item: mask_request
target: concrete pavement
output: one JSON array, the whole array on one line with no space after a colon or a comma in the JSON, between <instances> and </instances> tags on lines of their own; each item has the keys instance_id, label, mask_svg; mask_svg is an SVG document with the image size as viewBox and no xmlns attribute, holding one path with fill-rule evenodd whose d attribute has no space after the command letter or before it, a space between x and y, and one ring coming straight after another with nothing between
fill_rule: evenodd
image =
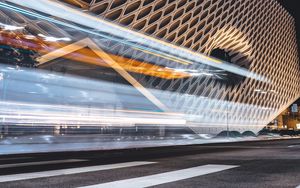
<instances>
[{"instance_id":1,"label":"concrete pavement","mask_svg":"<svg viewBox=\"0 0 300 188\"><path fill-rule=\"evenodd\" d=\"M160 187L164 188L185 187L234 187L297 187L300 183L300 139L286 140L214 144L172 147L153 148L133 150L121 150L106 152L99 151L85 152L74 152L43 154L35 154L0 156L0 188L13 187L57 187L61 188L68 187L132 187ZM65 164L62 160L66 160Z\"/></svg>"}]
</instances>

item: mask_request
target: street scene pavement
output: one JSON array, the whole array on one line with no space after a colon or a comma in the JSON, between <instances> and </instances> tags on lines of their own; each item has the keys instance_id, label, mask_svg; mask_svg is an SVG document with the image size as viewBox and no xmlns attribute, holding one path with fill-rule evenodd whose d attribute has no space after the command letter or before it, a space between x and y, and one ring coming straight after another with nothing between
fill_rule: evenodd
<instances>
[{"instance_id":1,"label":"street scene pavement","mask_svg":"<svg viewBox=\"0 0 300 188\"><path fill-rule=\"evenodd\" d=\"M109 187L159 187L163 188L180 187L269 187L297 187L300 183L300 139L285 139L287 140L258 141L231 143L183 146L125 150L103 151L69 152L38 154L9 155L0 157L0 188L26 187L49 187L53 188L76 187L96 188Z\"/></svg>"}]
</instances>

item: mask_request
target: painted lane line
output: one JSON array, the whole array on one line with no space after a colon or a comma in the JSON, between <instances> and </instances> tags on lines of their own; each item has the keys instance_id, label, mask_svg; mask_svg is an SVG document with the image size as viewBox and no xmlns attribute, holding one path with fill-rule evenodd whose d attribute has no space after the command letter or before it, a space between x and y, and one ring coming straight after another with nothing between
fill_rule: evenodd
<instances>
[{"instance_id":1,"label":"painted lane line","mask_svg":"<svg viewBox=\"0 0 300 188\"><path fill-rule=\"evenodd\" d=\"M3 168L21 167L28 166L42 165L55 164L67 163L80 162L87 161L89 160L79 159L68 159L66 160L60 160L46 161L32 162L20 163L8 164L4 164L0 165L0 169Z\"/></svg>"},{"instance_id":2,"label":"painted lane line","mask_svg":"<svg viewBox=\"0 0 300 188\"><path fill-rule=\"evenodd\" d=\"M44 171L31 173L27 173L8 175L0 176L0 182L5 182L23 180L40 178L58 176L62 175L66 175L82 173L97 171L108 170L122 168L138 166L152 164L157 163L155 162L140 161L137 161L133 162L129 162L113 164L103 165L93 166L74 168L56 170Z\"/></svg>"},{"instance_id":3,"label":"painted lane line","mask_svg":"<svg viewBox=\"0 0 300 188\"><path fill-rule=\"evenodd\" d=\"M122 180L111 182L93 185L81 187L79 188L103 188L112 187L133 188L139 188L153 186L177 181L195 177L199 176L213 173L230 169L238 167L239 166L227 165L214 165L210 164L212 165L206 165L190 168L174 171L163 173L146 176L135 178Z\"/></svg>"}]
</instances>

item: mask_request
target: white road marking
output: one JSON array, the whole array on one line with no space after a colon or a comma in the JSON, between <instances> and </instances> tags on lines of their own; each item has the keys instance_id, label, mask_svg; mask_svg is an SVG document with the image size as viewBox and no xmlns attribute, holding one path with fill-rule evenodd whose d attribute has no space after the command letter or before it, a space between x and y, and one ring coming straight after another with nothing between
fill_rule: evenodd
<instances>
[{"instance_id":1,"label":"white road marking","mask_svg":"<svg viewBox=\"0 0 300 188\"><path fill-rule=\"evenodd\" d=\"M23 180L39 178L50 177L64 175L83 173L97 171L108 170L122 168L137 166L152 164L157 163L155 162L140 161L137 161L133 162L129 162L113 164L103 165L93 166L74 168L55 170L45 171L29 173L16 174L10 175L6 175L0 176L0 182L5 182Z\"/></svg>"},{"instance_id":2,"label":"white road marking","mask_svg":"<svg viewBox=\"0 0 300 188\"><path fill-rule=\"evenodd\" d=\"M227 165L205 165L201 166L190 168L174 171L163 173L146 176L135 178L122 180L111 182L93 185L81 187L79 188L103 188L112 187L133 188L139 188L153 186L166 183L182 180L194 177L208 174L217 172L234 168L238 167L239 166Z\"/></svg>"},{"instance_id":3,"label":"white road marking","mask_svg":"<svg viewBox=\"0 0 300 188\"><path fill-rule=\"evenodd\" d=\"M32 162L20 163L8 164L4 164L0 165L0 169L3 168L10 168L14 167L29 166L40 165L55 164L66 163L81 162L86 161L88 160L80 159L69 159L65 160L60 160L46 161Z\"/></svg>"}]
</instances>

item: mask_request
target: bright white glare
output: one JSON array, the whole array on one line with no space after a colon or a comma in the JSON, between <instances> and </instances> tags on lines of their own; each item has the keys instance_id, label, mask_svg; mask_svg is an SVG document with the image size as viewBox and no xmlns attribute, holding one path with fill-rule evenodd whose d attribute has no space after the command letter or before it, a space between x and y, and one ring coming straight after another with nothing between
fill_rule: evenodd
<instances>
[{"instance_id":1,"label":"bright white glare","mask_svg":"<svg viewBox=\"0 0 300 188\"><path fill-rule=\"evenodd\" d=\"M270 90L270 92L277 94L278 93L274 90Z\"/></svg>"},{"instance_id":2,"label":"bright white glare","mask_svg":"<svg viewBox=\"0 0 300 188\"><path fill-rule=\"evenodd\" d=\"M201 138L208 139L214 138L213 137L213 135L207 134L198 134Z\"/></svg>"},{"instance_id":3,"label":"bright white glare","mask_svg":"<svg viewBox=\"0 0 300 188\"><path fill-rule=\"evenodd\" d=\"M182 72L190 74L192 76L212 76L216 75L212 73L207 71L202 70L186 69L179 69L176 68L172 69L176 72L180 72L182 73ZM166 68L171 69L173 68L166 67Z\"/></svg>"},{"instance_id":4,"label":"bright white glare","mask_svg":"<svg viewBox=\"0 0 300 188\"><path fill-rule=\"evenodd\" d=\"M63 124L67 123L70 124L79 123L83 126L88 124L88 126L93 125L97 126L103 124L109 124L110 126L114 126L116 125L118 126L123 125L121 126L128 124L133 126L137 124L142 125L170 125L174 126L179 125L185 125L186 121L182 119L172 120L173 119L145 118L122 117L110 117L104 116L90 117L92 116L82 117L74 116L66 117L57 115L57 116L33 116L25 115L27 116L19 115L0 115L0 118L4 118L6 122L8 122L12 121L15 123L24 123L24 122L32 124L37 124L41 123L43 124L47 123L47 124L51 123L52 124Z\"/></svg>"},{"instance_id":5,"label":"bright white glare","mask_svg":"<svg viewBox=\"0 0 300 188\"><path fill-rule=\"evenodd\" d=\"M25 35L24 37L27 39L34 39L37 38L33 35Z\"/></svg>"},{"instance_id":6,"label":"bright white glare","mask_svg":"<svg viewBox=\"0 0 300 188\"><path fill-rule=\"evenodd\" d=\"M79 107L73 107L65 106L62 110L59 106L53 105L33 104L4 102L0 102L1 105L0 110L0 118L3 118L5 122L10 123L15 123L20 124L24 123L37 124L79 124L82 126L88 125L89 126L98 126L102 124L107 124L111 126L128 125L134 126L135 124L144 125L173 125L171 126L181 125L181 126L186 124L186 120L179 117L173 116L168 113L157 113L147 112L147 113L135 111L125 110L120 111L116 110L112 113L109 113L111 109L90 109ZM10 106L10 109L7 109L7 106Z\"/></svg>"},{"instance_id":7,"label":"bright white glare","mask_svg":"<svg viewBox=\"0 0 300 188\"><path fill-rule=\"evenodd\" d=\"M125 105L129 105L130 109L141 109L145 108L145 99L142 97L137 97L137 91L131 86L127 86L96 80L92 80L80 77L68 76L63 76L59 74L48 74L44 71L25 69L21 72L13 68L0 65L3 70L7 70L6 73L9 79L6 84L5 91L5 100L0 101L0 117L3 122L10 124L35 124L42 125L65 124L74 124L82 126L98 126L104 124L110 126L132 126L136 124L143 125L170 125L174 126L178 125L183 126L187 121L183 118L183 114L167 112L162 112L152 111L152 108L147 108L144 110L129 110L120 105L120 109L114 107L119 103L119 99L114 92L116 90L126 100L120 104ZM92 101L86 101L85 97L91 96ZM22 98L14 97L16 95L22 95ZM53 79L45 78L45 74ZM31 95L37 93L40 95Z\"/></svg>"},{"instance_id":8,"label":"bright white glare","mask_svg":"<svg viewBox=\"0 0 300 188\"><path fill-rule=\"evenodd\" d=\"M25 29L23 28L25 27L21 26L8 25L6 24L0 23L0 25L4 30L8 30L12 31L16 30L20 30Z\"/></svg>"},{"instance_id":9,"label":"bright white glare","mask_svg":"<svg viewBox=\"0 0 300 188\"><path fill-rule=\"evenodd\" d=\"M231 102L213 98L210 96L200 96L154 89L149 89L160 101L170 109L170 112L162 112L145 100L145 97L140 95L136 89L132 86L73 76L69 75L65 76L57 73L48 75L47 71L25 69L21 72L15 69L9 70L6 66L2 66L2 70L6 70L5 75L9 79L5 84L5 92L2 96L4 100L0 101L0 113L4 123L23 125L29 124L48 125L67 124L85 126L83 125L96 126L102 125L113 126L131 126L135 124L146 125L160 125L197 127L208 126L212 126L224 127L227 123L231 126L245 127L264 126L269 119L252 117L247 119L245 115L251 112L274 114L277 109L267 109L262 106ZM182 103L182 101L193 101L190 103ZM30 92L37 92L38 95L30 94ZM217 109L213 108L217 103L219 105ZM91 98L90 102L85 97ZM240 120L233 117L241 117Z\"/></svg>"},{"instance_id":10,"label":"bright white glare","mask_svg":"<svg viewBox=\"0 0 300 188\"><path fill-rule=\"evenodd\" d=\"M266 90L256 89L253 91L260 93L260 94L264 94L271 93L276 94L278 93L274 90Z\"/></svg>"},{"instance_id":11,"label":"bright white glare","mask_svg":"<svg viewBox=\"0 0 300 188\"><path fill-rule=\"evenodd\" d=\"M214 74L213 73L209 73L201 72L203 73L199 72L201 73L189 73L193 76L214 76Z\"/></svg>"},{"instance_id":12,"label":"bright white glare","mask_svg":"<svg viewBox=\"0 0 300 188\"><path fill-rule=\"evenodd\" d=\"M63 37L61 38L50 36L46 36L42 34L38 34L38 36L43 37L45 41L51 42L62 41L71 41L71 39L67 37Z\"/></svg>"}]
</instances>

